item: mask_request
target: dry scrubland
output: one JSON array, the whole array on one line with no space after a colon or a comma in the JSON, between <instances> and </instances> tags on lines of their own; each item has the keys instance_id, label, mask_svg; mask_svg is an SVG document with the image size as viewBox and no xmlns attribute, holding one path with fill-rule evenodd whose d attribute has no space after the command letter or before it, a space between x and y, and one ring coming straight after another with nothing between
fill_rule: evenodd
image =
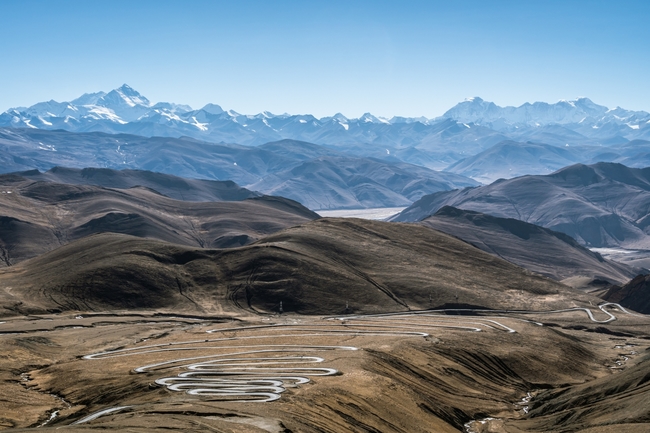
<instances>
[{"instance_id":1,"label":"dry scrubland","mask_svg":"<svg viewBox=\"0 0 650 433\"><path fill-rule=\"evenodd\" d=\"M3 354L0 363L2 374L0 426L11 429L41 426L40 430L75 431L165 431L171 428L187 431L252 432L427 432L488 431L519 432L578 431L593 432L648 431L649 319L627 314L616 307L603 307L618 319L608 323L595 323L581 310L543 314L491 313L464 315L439 312L382 316L309 317L296 315L236 315L208 318L168 316L143 312L63 314L11 319L0 325ZM201 374L188 389L216 389L198 380L247 380L264 388L263 378L283 381L280 398L271 402L254 401L269 398L243 386L251 395L191 395L155 382L193 371ZM98 411L120 407L124 409L73 426ZM610 316L594 307L595 320L604 321ZM192 370L186 365L203 362L203 369ZM296 375L312 380L308 383L297 383ZM82 355L100 354L94 359L82 359ZM139 374L137 367L152 366Z\"/></svg>"},{"instance_id":2,"label":"dry scrubland","mask_svg":"<svg viewBox=\"0 0 650 433\"><path fill-rule=\"evenodd\" d=\"M304 214L300 225L270 234L251 244L231 249L208 249L115 233L103 233L70 240L63 246L0 271L0 345L0 428L12 430L104 431L319 432L641 432L650 429L650 317L638 315L494 257L458 239L420 225L345 219L311 219Z\"/></svg>"}]
</instances>

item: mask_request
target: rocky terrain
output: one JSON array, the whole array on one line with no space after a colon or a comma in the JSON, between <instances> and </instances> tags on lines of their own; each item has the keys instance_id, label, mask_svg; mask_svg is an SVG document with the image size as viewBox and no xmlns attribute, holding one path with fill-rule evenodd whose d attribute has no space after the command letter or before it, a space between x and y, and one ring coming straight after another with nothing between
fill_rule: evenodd
<instances>
[{"instance_id":1,"label":"rocky terrain","mask_svg":"<svg viewBox=\"0 0 650 433\"><path fill-rule=\"evenodd\" d=\"M0 340L4 349L0 362L0 427L12 431L50 430L65 431L131 431L326 432L460 432L641 432L648 429L649 318L613 304L602 304L598 298L529 272L448 235L420 225L341 219L320 219L272 234L251 245L227 250L202 249L111 233L89 236L0 272Z\"/></svg>"},{"instance_id":2,"label":"rocky terrain","mask_svg":"<svg viewBox=\"0 0 650 433\"><path fill-rule=\"evenodd\" d=\"M601 296L604 299L611 302L615 302L633 309L644 314L650 314L650 289L649 285L650 279L650 275L646 274L642 274L637 276L623 285L611 287L608 291Z\"/></svg>"}]
</instances>

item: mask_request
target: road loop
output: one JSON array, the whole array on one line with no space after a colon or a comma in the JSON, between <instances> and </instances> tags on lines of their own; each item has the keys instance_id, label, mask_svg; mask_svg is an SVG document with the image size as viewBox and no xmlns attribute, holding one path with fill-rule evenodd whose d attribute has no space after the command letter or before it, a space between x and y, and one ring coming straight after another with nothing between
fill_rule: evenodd
<instances>
[{"instance_id":1,"label":"road loop","mask_svg":"<svg viewBox=\"0 0 650 433\"><path fill-rule=\"evenodd\" d=\"M325 362L325 358L316 355L334 351L354 351L359 349L353 346L300 344L273 344L276 340L297 342L312 342L328 338L399 337L428 337L430 332L440 329L470 332L495 332L516 333L515 329L503 323L504 320L530 322L515 316L525 314L555 314L584 312L593 323L607 323L617 319L613 312L638 316L615 303L602 303L596 311L608 317L598 320L590 308L577 307L548 311L463 309L432 310L368 315L356 315L327 317L322 323L284 323L209 329L208 334L220 334L219 338L212 338L164 343L112 350L83 356L87 361L133 356L154 358L158 361L133 368L134 373L163 372L168 374L154 382L172 391L181 392L215 401L230 402L268 402L277 400L286 389L309 383L312 377L338 375L339 371L333 368L317 366ZM187 356L173 356L179 352Z\"/></svg>"}]
</instances>

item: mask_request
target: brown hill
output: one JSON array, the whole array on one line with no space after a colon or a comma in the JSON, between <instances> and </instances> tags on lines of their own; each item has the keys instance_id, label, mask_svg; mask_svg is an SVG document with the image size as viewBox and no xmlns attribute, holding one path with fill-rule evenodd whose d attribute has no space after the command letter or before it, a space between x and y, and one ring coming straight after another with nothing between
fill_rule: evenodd
<instances>
[{"instance_id":1,"label":"brown hill","mask_svg":"<svg viewBox=\"0 0 650 433\"><path fill-rule=\"evenodd\" d=\"M185 202L172 199L147 188L114 189L85 185L73 185L48 182L35 182L19 176L7 176L0 177L0 253L3 266L10 266L91 234L103 232L121 233L197 247L227 247L244 245L275 231L319 217L297 203L284 198L264 196L241 201L207 202Z\"/></svg>"},{"instance_id":2,"label":"brown hill","mask_svg":"<svg viewBox=\"0 0 650 433\"><path fill-rule=\"evenodd\" d=\"M650 428L648 408L648 398L650 394L650 357L646 350L638 364L622 369L617 375L610 375L578 385L561 387L541 392L531 405L529 414L526 419L509 422L508 432L563 432L606 433L621 432L638 433L647 432Z\"/></svg>"},{"instance_id":3,"label":"brown hill","mask_svg":"<svg viewBox=\"0 0 650 433\"><path fill-rule=\"evenodd\" d=\"M590 247L621 247L631 249L647 249L650 244L650 219L647 212L650 205L650 168L636 169L613 163L599 163L591 165L576 164L548 175L524 176L508 180L500 179L489 185L473 188L431 194L423 197L391 220L404 222L419 221L433 214L445 205L476 211L503 218L513 218L564 233L576 239L580 244Z\"/></svg>"},{"instance_id":4,"label":"brown hill","mask_svg":"<svg viewBox=\"0 0 650 433\"><path fill-rule=\"evenodd\" d=\"M305 314L326 314L350 312L370 313L459 306L499 309L536 309L565 308L597 299L580 293L544 277L534 275L510 263L486 253L453 237L422 226L347 219L320 219L270 235L252 245L226 250L204 250L112 233L106 233L87 237L4 271L0 276L3 307L11 311L146 309L209 313L246 310L263 313L278 312L281 302L284 311Z\"/></svg>"},{"instance_id":5,"label":"brown hill","mask_svg":"<svg viewBox=\"0 0 650 433\"><path fill-rule=\"evenodd\" d=\"M613 286L601 297L607 301L618 303L623 306L645 314L650 314L650 275L639 275L623 286Z\"/></svg>"},{"instance_id":6,"label":"brown hill","mask_svg":"<svg viewBox=\"0 0 650 433\"><path fill-rule=\"evenodd\" d=\"M319 219L269 235L256 243L233 249L202 249L115 233L95 234L0 271L0 402L0 429L41 427L46 431L177 431L412 432L598 432L648 431L648 317L625 314L615 305L596 307L597 298L529 272L451 236L420 225L345 219ZM279 400L265 404L227 400L240 397L187 394L162 386L160 380L181 374L197 361L215 366L224 361L228 377L240 366L263 365L253 376L253 382L267 382L257 372L266 370L286 387ZM510 311L367 316L348 314L339 320L294 314L386 312L472 306ZM334 373L295 386L295 374L309 376L311 359ZM577 306L590 307L592 318L583 310L548 312L516 311L562 309ZM133 370L146 365L152 368L142 375ZM84 355L106 353L88 360ZM281 301L285 315L277 314ZM49 310L63 313L40 315Z\"/></svg>"},{"instance_id":7,"label":"brown hill","mask_svg":"<svg viewBox=\"0 0 650 433\"><path fill-rule=\"evenodd\" d=\"M434 215L424 219L419 223L455 236L487 252L532 271L560 281L564 280L579 281L605 280L612 284L624 284L637 274L636 270L628 266L607 260L595 253L581 246L572 238L562 233L511 218L500 218L478 212L460 209L445 205Z\"/></svg>"},{"instance_id":8,"label":"brown hill","mask_svg":"<svg viewBox=\"0 0 650 433\"><path fill-rule=\"evenodd\" d=\"M142 170L115 170L107 168L86 168L82 169L61 167L54 167L43 173L37 170L26 171L14 174L33 180L76 185L92 185L112 188L125 189L140 186L152 189L171 198L186 201L237 201L260 196L262 195L237 185L234 181L222 181L202 179L188 179L168 174ZM0 174L0 183L4 176Z\"/></svg>"}]
</instances>

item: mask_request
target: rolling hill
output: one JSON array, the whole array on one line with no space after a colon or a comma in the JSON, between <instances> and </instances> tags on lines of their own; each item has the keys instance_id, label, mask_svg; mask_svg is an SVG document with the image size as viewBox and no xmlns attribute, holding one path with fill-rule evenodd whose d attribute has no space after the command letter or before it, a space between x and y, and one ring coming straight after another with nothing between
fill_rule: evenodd
<instances>
[{"instance_id":1,"label":"rolling hill","mask_svg":"<svg viewBox=\"0 0 650 433\"><path fill-rule=\"evenodd\" d=\"M90 168L78 169L62 167L55 167L43 173L36 170L14 173L19 176L36 181L75 185L92 185L111 188L122 189L137 187L146 187L173 199L185 201L238 201L262 195L242 187L231 181L219 181L183 178L167 174L141 170L116 170L105 168ZM0 183L4 177L0 175Z\"/></svg>"},{"instance_id":2,"label":"rolling hill","mask_svg":"<svg viewBox=\"0 0 650 433\"><path fill-rule=\"evenodd\" d=\"M174 200L146 187L115 189L89 185L76 185L32 180L18 175L2 175L0 179L0 248L3 266L10 266L28 258L34 257L77 239L99 232L115 232L199 247L226 247L243 245L275 231L317 218L317 214L290 200L279 197L252 197L241 201L193 202ZM190 195L197 197L209 190L200 188L194 190L190 188ZM234 188L229 185L226 191L233 190L238 194L251 195L250 191ZM167 187L178 192L178 186L193 185L181 182ZM206 187L205 183L198 182L199 187Z\"/></svg>"},{"instance_id":3,"label":"rolling hill","mask_svg":"<svg viewBox=\"0 0 650 433\"><path fill-rule=\"evenodd\" d=\"M189 313L214 314L242 309L260 313L277 312L281 301L285 312L305 314L333 314L347 312L372 313L455 306L472 306L477 308L524 309L547 308L563 308L586 302L593 298L546 278L535 275L446 234L421 226L351 219L320 219L272 234L251 245L227 250L199 249L113 233L104 233L86 237L0 272L0 287L4 287L1 302L7 313L53 310L155 309Z\"/></svg>"},{"instance_id":4,"label":"rolling hill","mask_svg":"<svg viewBox=\"0 0 650 433\"><path fill-rule=\"evenodd\" d=\"M567 234L583 245L594 247L619 246L632 249L650 249L650 222L647 217L650 206L650 169L636 169L613 163L599 163L590 166L579 164L567 167L549 175L525 176L507 180L500 180L486 186L433 194L424 197L394 217L392 221L418 221L433 214L446 205L479 212L502 218L512 218L531 223Z\"/></svg>"},{"instance_id":5,"label":"rolling hill","mask_svg":"<svg viewBox=\"0 0 650 433\"><path fill-rule=\"evenodd\" d=\"M529 270L573 286L580 286L595 280L605 280L612 284L623 284L638 274L639 270L625 265L603 259L600 255L581 246L572 238L562 233L514 219L495 217L477 212L444 206L433 215L424 219L418 223L457 237L489 253Z\"/></svg>"}]
</instances>

